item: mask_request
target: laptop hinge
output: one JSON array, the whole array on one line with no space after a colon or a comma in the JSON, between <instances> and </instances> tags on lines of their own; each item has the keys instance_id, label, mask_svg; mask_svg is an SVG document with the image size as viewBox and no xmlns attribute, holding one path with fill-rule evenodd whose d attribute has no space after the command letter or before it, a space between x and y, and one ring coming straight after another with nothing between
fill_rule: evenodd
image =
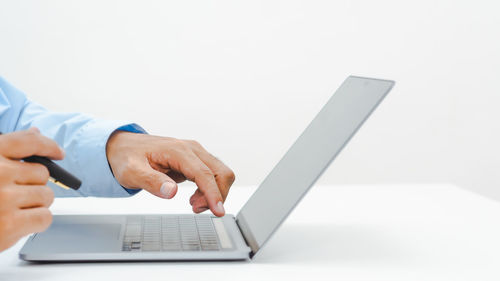
<instances>
[{"instance_id":1,"label":"laptop hinge","mask_svg":"<svg viewBox=\"0 0 500 281\"><path fill-rule=\"evenodd\" d=\"M236 216L235 220L236 224L240 231L244 239L245 243L251 248L250 257L251 258L256 254L260 247L259 246L248 226L248 225L242 214L241 213Z\"/></svg>"}]
</instances>

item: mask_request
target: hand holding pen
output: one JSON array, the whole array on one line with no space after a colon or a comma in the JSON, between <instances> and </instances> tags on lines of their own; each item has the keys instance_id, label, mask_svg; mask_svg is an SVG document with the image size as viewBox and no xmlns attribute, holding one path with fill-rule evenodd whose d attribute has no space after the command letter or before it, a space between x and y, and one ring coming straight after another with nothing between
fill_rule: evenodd
<instances>
[{"instance_id":1,"label":"hand holding pen","mask_svg":"<svg viewBox=\"0 0 500 281\"><path fill-rule=\"evenodd\" d=\"M60 187L64 189L70 189L78 190L81 185L81 181L70 173L65 170L53 162L48 158L38 154L36 155L32 155L22 158L23 162L36 163L40 164L46 167L49 173L49 178L48 180L54 183ZM35 138L41 136L39 131L36 127L32 127L26 132L33 132L38 133L39 136L32 137L31 142L36 140L32 138ZM45 140L50 142L51 140L46 138L42 136ZM64 151L60 148L59 148L62 152L64 158ZM29 139L25 138L26 141L30 141ZM32 149L36 149L36 147L32 147ZM0 135L2 135L1 131Z\"/></svg>"},{"instance_id":2,"label":"hand holding pen","mask_svg":"<svg viewBox=\"0 0 500 281\"><path fill-rule=\"evenodd\" d=\"M44 231L50 224L53 218L48 208L54 200L53 192L46 184L50 177L49 169L42 164L19 160L35 155L48 159L60 160L64 158L64 151L52 140L43 136L35 127L28 130L0 135L0 219L0 236L4 239L0 240L0 251L4 250L17 241L21 237L30 233Z\"/></svg>"}]
</instances>

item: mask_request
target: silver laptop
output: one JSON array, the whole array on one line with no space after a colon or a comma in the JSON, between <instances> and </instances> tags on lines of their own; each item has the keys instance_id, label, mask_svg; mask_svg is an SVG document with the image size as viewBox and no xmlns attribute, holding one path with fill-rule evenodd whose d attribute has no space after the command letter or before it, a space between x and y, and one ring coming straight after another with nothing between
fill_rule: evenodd
<instances>
[{"instance_id":1,"label":"silver laptop","mask_svg":"<svg viewBox=\"0 0 500 281\"><path fill-rule=\"evenodd\" d=\"M307 192L395 84L391 81L349 76L270 173L236 216L228 215L220 218L207 214L163 215L66 215L54 216L53 224L44 232L30 236L20 252L20 258L29 261L98 261L153 260L240 260L251 259L265 244Z\"/></svg>"}]
</instances>

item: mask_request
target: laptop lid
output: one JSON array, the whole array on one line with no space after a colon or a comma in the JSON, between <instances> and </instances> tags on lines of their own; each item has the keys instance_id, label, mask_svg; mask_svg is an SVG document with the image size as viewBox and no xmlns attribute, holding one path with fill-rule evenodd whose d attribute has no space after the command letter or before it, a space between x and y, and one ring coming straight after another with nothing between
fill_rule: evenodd
<instances>
[{"instance_id":1,"label":"laptop lid","mask_svg":"<svg viewBox=\"0 0 500 281\"><path fill-rule=\"evenodd\" d=\"M264 245L306 193L322 174L394 85L393 81L375 79L350 76L343 83L266 178L237 215L236 221L241 231L252 251L251 257Z\"/></svg>"}]
</instances>

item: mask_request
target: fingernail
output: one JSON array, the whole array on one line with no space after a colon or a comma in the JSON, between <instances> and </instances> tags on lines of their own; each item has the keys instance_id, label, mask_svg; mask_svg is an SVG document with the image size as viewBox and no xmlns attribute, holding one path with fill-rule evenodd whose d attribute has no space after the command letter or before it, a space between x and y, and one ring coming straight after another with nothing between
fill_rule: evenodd
<instances>
[{"instance_id":1,"label":"fingernail","mask_svg":"<svg viewBox=\"0 0 500 281\"><path fill-rule=\"evenodd\" d=\"M164 196L166 199L170 199L173 191L174 191L175 187L175 184L171 182L164 182L161 187L160 190L160 191Z\"/></svg>"},{"instance_id":2,"label":"fingernail","mask_svg":"<svg viewBox=\"0 0 500 281\"><path fill-rule=\"evenodd\" d=\"M225 212L223 205L223 204L220 200L217 204L216 210L219 212L224 214Z\"/></svg>"}]
</instances>

